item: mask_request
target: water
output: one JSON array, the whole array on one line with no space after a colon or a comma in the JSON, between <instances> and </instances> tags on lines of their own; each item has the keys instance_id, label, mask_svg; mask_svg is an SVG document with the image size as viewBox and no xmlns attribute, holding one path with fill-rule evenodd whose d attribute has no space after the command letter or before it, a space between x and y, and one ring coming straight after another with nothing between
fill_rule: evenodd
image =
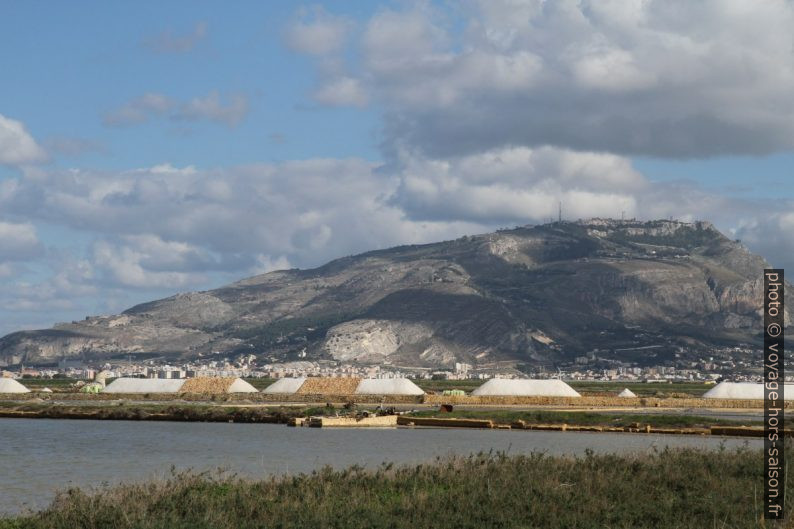
<instances>
[{"instance_id":1,"label":"water","mask_svg":"<svg viewBox=\"0 0 794 529\"><path fill-rule=\"evenodd\" d=\"M451 454L466 454L492 450L516 454L537 451L553 454L582 454L588 447L596 452L645 452L666 447L701 447L718 448L722 443L728 448L743 446L749 441L693 436L456 429L336 429L290 428L283 425L211 423L188 423L27 419L0 419L0 514L45 507L52 499L56 490L72 486L96 486L168 475L170 468L208 470L222 467L243 476L255 478L275 474L308 472L326 465L344 467L354 464L373 466L383 462L416 463ZM753 449L763 447L760 438L748 442Z\"/></svg>"}]
</instances>

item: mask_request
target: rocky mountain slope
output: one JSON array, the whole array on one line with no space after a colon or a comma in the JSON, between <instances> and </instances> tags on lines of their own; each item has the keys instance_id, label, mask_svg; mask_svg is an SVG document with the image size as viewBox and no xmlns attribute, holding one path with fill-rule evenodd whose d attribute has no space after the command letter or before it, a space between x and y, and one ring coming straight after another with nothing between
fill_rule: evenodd
<instances>
[{"instance_id":1,"label":"rocky mountain slope","mask_svg":"<svg viewBox=\"0 0 794 529\"><path fill-rule=\"evenodd\" d=\"M531 364L549 364L599 349L615 356L640 356L651 346L661 356L744 343L759 344L763 260L704 222L686 223L665 220L645 222L592 219L519 228L426 245L403 246L339 259L315 269L278 271L246 279L216 290L188 293L139 305L115 316L92 318L46 330L17 332L0 339L0 361L10 364L51 362L64 357L96 358L153 353L186 357L215 352L256 354L279 360L301 357L409 366L448 366L459 360L480 365L501 360L516 360Z\"/></svg>"}]
</instances>

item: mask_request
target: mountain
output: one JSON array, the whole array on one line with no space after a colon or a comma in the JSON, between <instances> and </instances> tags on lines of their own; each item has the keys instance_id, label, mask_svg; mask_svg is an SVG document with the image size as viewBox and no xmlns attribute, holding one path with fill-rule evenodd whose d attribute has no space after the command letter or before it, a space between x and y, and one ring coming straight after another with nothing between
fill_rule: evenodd
<instances>
[{"instance_id":1,"label":"mountain","mask_svg":"<svg viewBox=\"0 0 794 529\"><path fill-rule=\"evenodd\" d=\"M500 361L553 365L594 350L618 360L663 362L678 356L745 344L759 347L760 317L765 260L723 235L708 222L590 220L522 227L432 244L404 246L342 258L315 269L277 271L249 278L215 290L187 293L135 306L116 316L91 317L47 330L15 332L0 339L0 360L8 364L53 362L65 357L98 358L157 355L190 358L214 352L227 354L252 353L276 360L324 358L353 362L432 367L448 366L461 361L479 365Z\"/></svg>"}]
</instances>

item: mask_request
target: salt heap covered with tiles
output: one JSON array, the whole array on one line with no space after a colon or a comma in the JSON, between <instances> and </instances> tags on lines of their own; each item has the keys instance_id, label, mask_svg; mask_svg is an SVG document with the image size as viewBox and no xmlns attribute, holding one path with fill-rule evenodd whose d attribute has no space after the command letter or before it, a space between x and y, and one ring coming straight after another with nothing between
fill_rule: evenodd
<instances>
[{"instance_id":1,"label":"salt heap covered with tiles","mask_svg":"<svg viewBox=\"0 0 794 529\"><path fill-rule=\"evenodd\" d=\"M102 391L105 393L178 393L185 381L184 379L153 379L131 378L118 378L106 386Z\"/></svg>"},{"instance_id":2,"label":"salt heap covered with tiles","mask_svg":"<svg viewBox=\"0 0 794 529\"><path fill-rule=\"evenodd\" d=\"M423 391L410 380L403 378L366 378L362 379L353 377L302 377L300 378L284 378L277 381L261 392L270 394L336 395L363 394L372 395L424 395Z\"/></svg>"},{"instance_id":3,"label":"salt heap covered with tiles","mask_svg":"<svg viewBox=\"0 0 794 529\"><path fill-rule=\"evenodd\" d=\"M423 395L424 391L411 381L405 378L387 378L383 379L373 378L361 380L355 391L356 394L393 395Z\"/></svg>"},{"instance_id":4,"label":"salt heap covered with tiles","mask_svg":"<svg viewBox=\"0 0 794 529\"><path fill-rule=\"evenodd\" d=\"M759 383L735 382L729 382L725 381L718 384L703 395L704 398L715 399L731 399L748 400L746 399L760 400L764 399L764 385ZM794 400L794 384L784 384L784 400Z\"/></svg>"},{"instance_id":5,"label":"salt heap covered with tiles","mask_svg":"<svg viewBox=\"0 0 794 529\"><path fill-rule=\"evenodd\" d=\"M30 390L15 380L10 378L0 378L0 393L29 393Z\"/></svg>"},{"instance_id":6,"label":"salt heap covered with tiles","mask_svg":"<svg viewBox=\"0 0 794 529\"><path fill-rule=\"evenodd\" d=\"M486 382L472 392L472 395L479 396L533 396L556 397L580 397L581 395L563 381L555 379L549 380L523 379L504 379L494 378Z\"/></svg>"},{"instance_id":7,"label":"salt heap covered with tiles","mask_svg":"<svg viewBox=\"0 0 794 529\"><path fill-rule=\"evenodd\" d=\"M617 396L623 398L633 398L637 396L636 394L627 388L626 388L620 392Z\"/></svg>"},{"instance_id":8,"label":"salt heap covered with tiles","mask_svg":"<svg viewBox=\"0 0 794 529\"><path fill-rule=\"evenodd\" d=\"M240 378L219 378L202 377L189 379L156 379L122 378L116 379L103 389L104 393L206 393L247 393L258 392L255 388Z\"/></svg>"},{"instance_id":9,"label":"salt heap covered with tiles","mask_svg":"<svg viewBox=\"0 0 794 529\"><path fill-rule=\"evenodd\" d=\"M305 377L299 377L297 378L281 378L261 391L262 393L269 394L293 394L298 392L298 391L304 383L306 379Z\"/></svg>"}]
</instances>

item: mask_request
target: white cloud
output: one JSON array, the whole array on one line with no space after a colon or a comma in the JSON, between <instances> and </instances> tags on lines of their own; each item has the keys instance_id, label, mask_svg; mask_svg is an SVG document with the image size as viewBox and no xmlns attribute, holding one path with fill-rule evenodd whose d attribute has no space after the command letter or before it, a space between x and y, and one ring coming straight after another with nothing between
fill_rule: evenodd
<instances>
[{"instance_id":1,"label":"white cloud","mask_svg":"<svg viewBox=\"0 0 794 529\"><path fill-rule=\"evenodd\" d=\"M567 216L575 218L597 216L620 216L621 212L634 213L636 206L635 193L650 185L625 158L606 154L582 153L545 147L538 149L518 147L494 150L479 154L441 160L428 159L414 155L401 154L400 185L392 199L412 218L421 219L474 221L492 225L507 222L529 223L556 216L559 201L563 202Z\"/></svg>"},{"instance_id":2,"label":"white cloud","mask_svg":"<svg viewBox=\"0 0 794 529\"><path fill-rule=\"evenodd\" d=\"M93 266L85 259L76 259L69 253L54 252L45 259L40 264L50 267L52 273L48 278L35 281L25 280L21 276L24 271L18 267L10 267L10 274L6 275L0 273L0 279L4 280L0 289L0 307L2 307L3 321L6 325L5 332L22 328L42 327L42 325L30 325L25 322L35 318L41 319L43 314L50 318L65 311L73 311L89 298L97 294L98 288L93 282ZM51 318L47 325L53 324ZM7 268L0 265L0 270Z\"/></svg>"},{"instance_id":3,"label":"white cloud","mask_svg":"<svg viewBox=\"0 0 794 529\"><path fill-rule=\"evenodd\" d=\"M87 233L98 240L89 258L107 285L198 285L208 274L221 273L239 277L252 269L288 266L314 266L343 255L410 242L425 242L486 230L483 224L467 219L412 219L401 206L390 201L399 184L399 178L379 173L375 164L359 159L314 159L273 164L260 164L208 171L191 167L179 168L165 163L152 168L112 173L83 171L45 172L35 179L19 178L0 199L0 210Z\"/></svg>"},{"instance_id":4,"label":"white cloud","mask_svg":"<svg viewBox=\"0 0 794 529\"><path fill-rule=\"evenodd\" d=\"M43 171L34 178L19 177L0 194L0 210L30 219L30 224L6 227L29 250L36 247L32 223L48 223L89 234L99 242L91 250L89 260L107 285L199 286L211 276L232 278L271 268L316 266L337 257L400 244L429 242L489 231L498 227L542 222L556 216L559 201L566 219L596 216L652 218L709 219L725 230L787 211L787 203L766 210L751 200L730 199L686 184L655 184L636 171L626 158L608 154L575 152L567 149L514 147L495 149L478 154L439 159L408 151L400 153L398 163L382 166L360 159L315 159L204 170L190 166L178 168L168 164L122 172L70 171Z\"/></svg>"},{"instance_id":5,"label":"white cloud","mask_svg":"<svg viewBox=\"0 0 794 529\"><path fill-rule=\"evenodd\" d=\"M155 266L162 264L162 260L158 263L158 257L162 258L162 244L151 247L147 247L147 251L141 251L136 248L124 245L116 245L103 241L98 241L94 246L93 260L97 268L104 273L109 274L111 282L126 287L134 287L150 289L165 288L184 288L188 286L198 284L207 279L202 275L183 272L150 270L145 265L145 261L154 261ZM184 252L188 245L176 243L169 245L171 249ZM153 238L147 242L154 242L157 238ZM176 254L177 262L180 256ZM138 240L133 242L146 242Z\"/></svg>"},{"instance_id":6,"label":"white cloud","mask_svg":"<svg viewBox=\"0 0 794 529\"><path fill-rule=\"evenodd\" d=\"M30 223L13 223L0 221L0 261L22 261L31 259L40 256L43 250L41 243L38 239L34 225Z\"/></svg>"},{"instance_id":7,"label":"white cloud","mask_svg":"<svg viewBox=\"0 0 794 529\"><path fill-rule=\"evenodd\" d=\"M343 76L327 82L317 89L313 95L314 100L320 103L331 106L350 106L365 107L368 101L368 97L361 84L358 80L350 77Z\"/></svg>"},{"instance_id":8,"label":"white cloud","mask_svg":"<svg viewBox=\"0 0 794 529\"><path fill-rule=\"evenodd\" d=\"M15 166L44 162L47 158L47 153L39 146L20 121L8 118L0 113L0 164Z\"/></svg>"},{"instance_id":9,"label":"white cloud","mask_svg":"<svg viewBox=\"0 0 794 529\"><path fill-rule=\"evenodd\" d=\"M15 272L15 267L10 263L6 262L4 263L0 263L0 279L11 277Z\"/></svg>"},{"instance_id":10,"label":"white cloud","mask_svg":"<svg viewBox=\"0 0 794 529\"><path fill-rule=\"evenodd\" d=\"M347 36L353 27L352 21L346 17L334 16L327 13L323 8L318 6L310 10L301 9L298 14L298 19L289 26L285 33L285 39L288 46L295 51L315 55L324 55L337 52L343 48Z\"/></svg>"},{"instance_id":11,"label":"white cloud","mask_svg":"<svg viewBox=\"0 0 794 529\"><path fill-rule=\"evenodd\" d=\"M230 96L228 103L224 104L216 90L205 97L200 97L194 98L183 104L173 116L176 119L192 121L204 119L225 124L232 127L238 124L248 113L248 101L245 96L238 94Z\"/></svg>"},{"instance_id":12,"label":"white cloud","mask_svg":"<svg viewBox=\"0 0 794 529\"><path fill-rule=\"evenodd\" d=\"M196 97L185 102L180 102L162 94L152 93L136 98L116 109L105 113L103 117L103 123L107 126L128 126L144 123L152 119L166 117L173 120L188 121L206 120L223 124L232 127L238 124L248 113L249 108L247 96L239 94L230 95L225 103L217 91L212 91L205 97Z\"/></svg>"},{"instance_id":13,"label":"white cloud","mask_svg":"<svg viewBox=\"0 0 794 529\"><path fill-rule=\"evenodd\" d=\"M516 146L537 147L549 145L576 150L686 158L730 154L761 154L794 149L794 67L791 30L794 25L794 3L779 0L767 2L709 0L697 3L663 0L608 2L600 0L545 2L517 2L510 0L484 0L464 3L460 9L440 13L423 3L400 10L380 10L370 18L356 47L362 62L355 68L335 65L336 75L328 75L328 57L318 64L320 87L315 94L338 93L340 72L348 71L345 83L384 107L387 155L406 147L436 159ZM360 99L327 97L327 104L360 104Z\"/></svg>"},{"instance_id":14,"label":"white cloud","mask_svg":"<svg viewBox=\"0 0 794 529\"><path fill-rule=\"evenodd\" d=\"M748 216L741 222L735 231L735 236L748 246L761 253L775 267L790 269L794 268L792 257L794 253L794 202L790 201L779 211L769 211L762 215Z\"/></svg>"},{"instance_id":15,"label":"white cloud","mask_svg":"<svg viewBox=\"0 0 794 529\"><path fill-rule=\"evenodd\" d=\"M143 123L153 117L166 115L173 107L175 103L171 99L164 95L155 93L147 93L104 115L103 119L103 123L108 126L125 126Z\"/></svg>"},{"instance_id":16,"label":"white cloud","mask_svg":"<svg viewBox=\"0 0 794 529\"><path fill-rule=\"evenodd\" d=\"M196 23L193 29L189 33L182 35L173 34L171 30L167 30L156 36L146 38L143 42L144 46L158 53L184 53L193 50L199 42L206 38L208 33L208 24L202 21Z\"/></svg>"},{"instance_id":17,"label":"white cloud","mask_svg":"<svg viewBox=\"0 0 794 529\"><path fill-rule=\"evenodd\" d=\"M93 140L74 137L57 136L46 138L43 142L49 152L61 154L67 156L78 156L87 153L95 152L96 153L106 153L107 149L103 143Z\"/></svg>"},{"instance_id":18,"label":"white cloud","mask_svg":"<svg viewBox=\"0 0 794 529\"><path fill-rule=\"evenodd\" d=\"M253 275L265 274L272 271L281 270L287 270L292 268L287 257L283 255L279 256L275 259L268 255L262 254L256 255L256 265L249 269L249 273Z\"/></svg>"}]
</instances>

